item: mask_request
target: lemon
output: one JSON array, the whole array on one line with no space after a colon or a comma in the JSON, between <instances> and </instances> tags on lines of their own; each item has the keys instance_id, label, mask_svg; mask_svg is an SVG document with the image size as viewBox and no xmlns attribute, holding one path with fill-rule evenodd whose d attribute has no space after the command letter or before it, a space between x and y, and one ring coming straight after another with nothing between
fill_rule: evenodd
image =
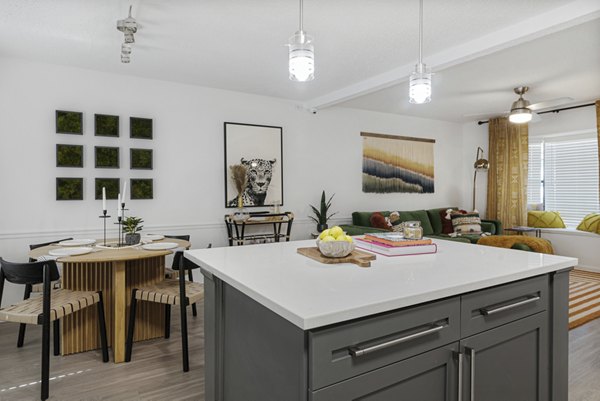
<instances>
[{"instance_id":1,"label":"lemon","mask_svg":"<svg viewBox=\"0 0 600 401\"><path fill-rule=\"evenodd\" d=\"M324 237L330 235L330 230L328 229L326 229L319 235L319 239L322 240L323 240Z\"/></svg>"},{"instance_id":2,"label":"lemon","mask_svg":"<svg viewBox=\"0 0 600 401\"><path fill-rule=\"evenodd\" d=\"M329 235L324 236L321 240L321 241L326 242L334 241L336 240L333 236Z\"/></svg>"},{"instance_id":3,"label":"lemon","mask_svg":"<svg viewBox=\"0 0 600 401\"><path fill-rule=\"evenodd\" d=\"M350 243L354 242L353 241L352 237L348 235L346 235L345 238L346 241Z\"/></svg>"},{"instance_id":4,"label":"lemon","mask_svg":"<svg viewBox=\"0 0 600 401\"><path fill-rule=\"evenodd\" d=\"M334 237L336 238L339 236L344 234L344 231L339 226L335 226L331 228L329 234Z\"/></svg>"},{"instance_id":5,"label":"lemon","mask_svg":"<svg viewBox=\"0 0 600 401\"><path fill-rule=\"evenodd\" d=\"M344 234L342 234L336 237L336 241L346 241L346 235Z\"/></svg>"}]
</instances>

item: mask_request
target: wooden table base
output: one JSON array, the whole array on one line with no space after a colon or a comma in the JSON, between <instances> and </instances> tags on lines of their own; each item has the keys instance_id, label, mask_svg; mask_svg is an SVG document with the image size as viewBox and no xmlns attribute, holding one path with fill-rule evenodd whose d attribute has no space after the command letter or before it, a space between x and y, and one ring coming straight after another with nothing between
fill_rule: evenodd
<instances>
[{"instance_id":1,"label":"wooden table base","mask_svg":"<svg viewBox=\"0 0 600 401\"><path fill-rule=\"evenodd\" d=\"M64 263L62 276L63 288L86 291L99 290L103 291L109 346L113 348L115 363L124 362L125 348L125 335L127 326L131 293L132 288L153 284L164 279L164 269L165 259L163 255L144 259L108 262ZM87 308L62 319L61 335L61 350L63 355L76 353L100 348L97 315L96 308ZM161 337L164 333L164 308L159 304L140 301L136 318L136 330L134 340L139 341Z\"/></svg>"}]
</instances>

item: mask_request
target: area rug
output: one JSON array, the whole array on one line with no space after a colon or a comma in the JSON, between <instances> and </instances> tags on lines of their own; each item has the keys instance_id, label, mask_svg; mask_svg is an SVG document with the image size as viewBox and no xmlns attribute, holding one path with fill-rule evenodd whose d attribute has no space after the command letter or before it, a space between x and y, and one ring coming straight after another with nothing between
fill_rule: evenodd
<instances>
[{"instance_id":1,"label":"area rug","mask_svg":"<svg viewBox=\"0 0 600 401\"><path fill-rule=\"evenodd\" d=\"M569 329L573 329L599 317L600 317L600 273L596 273L579 270L574 270L570 273L569 298Z\"/></svg>"}]
</instances>

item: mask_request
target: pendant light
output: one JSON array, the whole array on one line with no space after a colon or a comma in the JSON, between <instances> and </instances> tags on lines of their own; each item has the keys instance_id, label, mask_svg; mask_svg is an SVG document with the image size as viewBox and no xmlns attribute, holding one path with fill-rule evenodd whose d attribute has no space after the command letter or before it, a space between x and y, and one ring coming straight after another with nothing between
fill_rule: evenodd
<instances>
[{"instance_id":1,"label":"pendant light","mask_svg":"<svg viewBox=\"0 0 600 401\"><path fill-rule=\"evenodd\" d=\"M431 83L432 74L428 72L426 66L422 61L423 33L423 0L420 0L419 11L419 62L415 67L415 71L411 74L409 84L409 102L415 104L420 104L427 103L431 101L432 88Z\"/></svg>"},{"instance_id":2,"label":"pendant light","mask_svg":"<svg viewBox=\"0 0 600 401\"><path fill-rule=\"evenodd\" d=\"M293 81L304 82L314 80L314 53L313 38L307 34L303 29L303 0L300 0L299 29L289 40L289 78Z\"/></svg>"}]
</instances>

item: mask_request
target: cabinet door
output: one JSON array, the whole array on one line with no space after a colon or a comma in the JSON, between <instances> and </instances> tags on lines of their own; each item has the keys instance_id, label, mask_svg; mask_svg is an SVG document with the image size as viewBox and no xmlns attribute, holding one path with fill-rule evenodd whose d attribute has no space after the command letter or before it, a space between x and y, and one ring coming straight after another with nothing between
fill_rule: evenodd
<instances>
[{"instance_id":1,"label":"cabinet door","mask_svg":"<svg viewBox=\"0 0 600 401\"><path fill-rule=\"evenodd\" d=\"M453 401L458 401L457 393L458 389L457 382L458 378L457 359L458 343L454 343L384 367L327 387L312 393L310 397L310 401Z\"/></svg>"},{"instance_id":2,"label":"cabinet door","mask_svg":"<svg viewBox=\"0 0 600 401\"><path fill-rule=\"evenodd\" d=\"M546 311L537 314L465 339L461 341L461 349L464 354L463 377L463 401L548 401L549 376L548 361L548 323Z\"/></svg>"}]
</instances>

